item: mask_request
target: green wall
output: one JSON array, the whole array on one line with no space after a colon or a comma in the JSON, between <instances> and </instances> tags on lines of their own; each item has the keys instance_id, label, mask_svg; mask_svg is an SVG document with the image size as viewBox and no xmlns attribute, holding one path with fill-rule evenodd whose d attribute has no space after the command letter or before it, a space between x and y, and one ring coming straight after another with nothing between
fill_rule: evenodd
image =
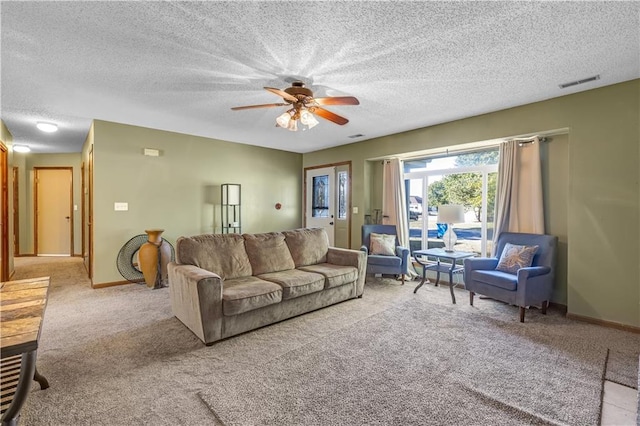
<instances>
[{"instance_id":1,"label":"green wall","mask_svg":"<svg viewBox=\"0 0 640 426\"><path fill-rule=\"evenodd\" d=\"M302 155L288 152L96 120L93 126L92 137L87 139L87 145L93 141L94 157L94 284L123 281L116 267L117 255L122 245L135 235L143 234L145 229L156 228L165 229L164 237L174 245L177 237L220 231L219 195L221 183L238 183L242 185L242 231L247 233L264 232L296 228L301 226L302 196ZM161 155L157 157L143 156L143 148L159 149ZM128 202L129 211L114 211L114 202ZM282 203L282 210L275 210L275 203ZM83 150L86 159L87 146Z\"/></svg>"},{"instance_id":2,"label":"green wall","mask_svg":"<svg viewBox=\"0 0 640 426\"><path fill-rule=\"evenodd\" d=\"M640 79L443 124L324 150L303 155L303 166L308 167L348 160L352 160L353 186L352 203L361 213L353 215L352 247L359 246L361 225L374 197L370 193L374 174L367 160L455 145L552 131L558 129L568 129L566 151L549 155L548 186L554 191L546 197L559 205L549 213L548 224L552 232L562 228L562 218L566 216L566 235L561 235L561 244L566 245L567 304L569 314L582 316L634 326L640 326L640 221ZM566 205L561 205L556 187L565 187L567 192ZM557 162L568 163L568 171L555 170Z\"/></svg>"}]
</instances>

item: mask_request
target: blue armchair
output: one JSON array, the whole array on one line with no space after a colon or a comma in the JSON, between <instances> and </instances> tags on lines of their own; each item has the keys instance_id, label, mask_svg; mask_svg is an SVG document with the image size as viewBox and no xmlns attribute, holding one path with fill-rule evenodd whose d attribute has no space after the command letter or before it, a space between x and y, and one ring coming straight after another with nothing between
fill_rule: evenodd
<instances>
[{"instance_id":1,"label":"blue armchair","mask_svg":"<svg viewBox=\"0 0 640 426\"><path fill-rule=\"evenodd\" d=\"M408 274L409 258L409 249L400 246L397 238L396 225L363 225L362 230L362 245L361 250L367 254L367 268L366 272L369 274L376 274L374 273L401 275L403 285L405 281L405 274ZM371 233L383 234L396 236L395 243L395 256L389 255L370 254L370 237Z\"/></svg>"},{"instance_id":2,"label":"blue armchair","mask_svg":"<svg viewBox=\"0 0 640 426\"><path fill-rule=\"evenodd\" d=\"M530 305L541 306L541 312L545 315L553 290L556 259L557 237L548 235L502 232L498 238L495 258L472 258L464 260L464 278L465 286L470 294L470 304L473 305L474 295L476 293L520 307L520 322L524 322L525 307ZM507 243L526 246L539 245L530 267L522 267L514 274L496 270L502 253Z\"/></svg>"}]
</instances>

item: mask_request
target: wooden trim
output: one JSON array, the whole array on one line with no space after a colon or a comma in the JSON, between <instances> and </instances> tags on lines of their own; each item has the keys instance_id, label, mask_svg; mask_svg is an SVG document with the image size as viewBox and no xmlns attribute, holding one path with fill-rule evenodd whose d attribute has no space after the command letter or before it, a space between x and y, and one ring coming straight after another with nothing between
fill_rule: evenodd
<instances>
[{"instance_id":1,"label":"wooden trim","mask_svg":"<svg viewBox=\"0 0 640 426\"><path fill-rule=\"evenodd\" d=\"M562 304L553 302L549 302L549 307L551 307L562 312L565 316L568 311L567 305Z\"/></svg>"},{"instance_id":2,"label":"wooden trim","mask_svg":"<svg viewBox=\"0 0 640 426\"><path fill-rule=\"evenodd\" d=\"M306 214L307 186L307 172L316 169L327 168L329 167L348 166L348 217L347 222L348 244L348 248L351 248L352 238L352 179L352 160L340 162L313 166L303 168L303 209L302 207L303 215L303 227L306 227L307 218Z\"/></svg>"},{"instance_id":3,"label":"wooden trim","mask_svg":"<svg viewBox=\"0 0 640 426\"><path fill-rule=\"evenodd\" d=\"M19 218L19 168L14 166L12 170L13 186L13 221L14 253L14 257L20 253L20 247L19 243L20 239Z\"/></svg>"},{"instance_id":4,"label":"wooden trim","mask_svg":"<svg viewBox=\"0 0 640 426\"><path fill-rule=\"evenodd\" d=\"M566 316L567 318L585 322L606 327L611 328L617 329L634 333L640 334L640 327L638 327L621 323L594 318L571 313L567 313Z\"/></svg>"},{"instance_id":5,"label":"wooden trim","mask_svg":"<svg viewBox=\"0 0 640 426\"><path fill-rule=\"evenodd\" d=\"M84 258L86 246L85 245L86 232L85 231L86 222L85 213L85 192L86 188L85 171L85 163L84 160L81 164L81 225L81 256Z\"/></svg>"},{"instance_id":6,"label":"wooden trim","mask_svg":"<svg viewBox=\"0 0 640 426\"><path fill-rule=\"evenodd\" d=\"M119 281L102 283L94 284L91 285L93 289L97 289L110 287L138 283L143 283L145 279L142 279L138 281Z\"/></svg>"},{"instance_id":7,"label":"wooden trim","mask_svg":"<svg viewBox=\"0 0 640 426\"><path fill-rule=\"evenodd\" d=\"M70 239L69 256L73 256L74 252L74 231L73 188L73 167L65 166L54 166L50 167L45 166L45 167L33 167L35 179L33 184L34 186L33 194L34 192L34 253L38 255L38 214L39 210L38 201L38 187L39 179L38 172L42 170L65 170L69 171L70 177L70 185L69 189L70 193L69 218L70 228Z\"/></svg>"},{"instance_id":8,"label":"wooden trim","mask_svg":"<svg viewBox=\"0 0 640 426\"><path fill-rule=\"evenodd\" d=\"M0 217L0 252L2 255L0 261L0 281L8 281L10 272L9 269L9 233L8 186L8 149L2 140L0 143L0 202L1 206Z\"/></svg>"},{"instance_id":9,"label":"wooden trim","mask_svg":"<svg viewBox=\"0 0 640 426\"><path fill-rule=\"evenodd\" d=\"M14 256L15 257L36 257L38 256L34 253L23 253L19 254Z\"/></svg>"}]
</instances>

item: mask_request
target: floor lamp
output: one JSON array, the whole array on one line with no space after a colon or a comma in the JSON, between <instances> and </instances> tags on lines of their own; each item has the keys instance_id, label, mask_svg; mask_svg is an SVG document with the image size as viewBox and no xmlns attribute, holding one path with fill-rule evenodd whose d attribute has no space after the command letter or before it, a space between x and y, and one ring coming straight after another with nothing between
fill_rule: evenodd
<instances>
[{"instance_id":1,"label":"floor lamp","mask_svg":"<svg viewBox=\"0 0 640 426\"><path fill-rule=\"evenodd\" d=\"M464 207L461 205L442 205L438 207L438 212L437 223L447 223L447 230L443 236L443 240L445 247L445 251L453 253L455 244L457 240L457 236L453 230L453 223L462 223L465 221L464 214Z\"/></svg>"}]
</instances>

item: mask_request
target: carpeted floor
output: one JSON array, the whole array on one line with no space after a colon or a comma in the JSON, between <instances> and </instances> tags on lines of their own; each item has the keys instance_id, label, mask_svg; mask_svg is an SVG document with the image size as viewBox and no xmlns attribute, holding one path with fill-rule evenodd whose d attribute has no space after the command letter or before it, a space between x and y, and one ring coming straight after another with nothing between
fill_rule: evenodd
<instances>
[{"instance_id":1,"label":"carpeted floor","mask_svg":"<svg viewBox=\"0 0 640 426\"><path fill-rule=\"evenodd\" d=\"M305 389L326 396L332 404L315 405L332 424L362 424L362 420L345 414L350 407L368 414L367 423L392 424L407 420L421 420L429 406L439 417L439 424L461 424L468 414L464 406L480 408L473 424L573 423L572 405L584 403L571 394L559 399L548 386L551 380L577 390L583 386L593 399L593 374L602 377L607 350L611 360L605 373L620 382L635 378L630 386L637 387L637 365L640 335L568 320L552 309L546 317L534 309L527 313L527 323L519 324L517 308L488 300L478 300L474 307L468 306L465 290L458 290L458 305L452 305L447 287L424 286L415 296L412 291L417 283L370 279L363 298L349 301L226 340L207 348L171 314L167 289L151 290L136 284L95 290L90 289L80 259L18 258L14 279L51 275L52 283L38 358L39 369L52 386L43 392L35 385L22 412L21 425L91 424L96 425L174 424L195 425L218 424L254 424L269 418L256 390L268 388L274 379L299 385L286 388L295 401L284 400L283 404L294 404L293 414L271 424L296 423L306 402L297 398ZM220 402L221 388L238 397L253 395L252 400L239 400L243 415L237 418L233 408L225 409ZM364 396L358 400L390 409L373 418L365 406L353 407L353 394ZM535 407L546 398L558 417L536 416ZM598 408L589 412L586 425L599 420L599 395L595 396ZM297 377L269 375L264 372L299 373ZM479 365L477 359L493 359L493 365ZM398 407L412 407L414 415L408 409L399 414ZM566 372L577 369L581 373L568 377ZM444 382L444 392L432 392ZM447 376L453 376L452 385L445 385ZM376 368L388 361L389 370Z\"/></svg>"}]
</instances>

